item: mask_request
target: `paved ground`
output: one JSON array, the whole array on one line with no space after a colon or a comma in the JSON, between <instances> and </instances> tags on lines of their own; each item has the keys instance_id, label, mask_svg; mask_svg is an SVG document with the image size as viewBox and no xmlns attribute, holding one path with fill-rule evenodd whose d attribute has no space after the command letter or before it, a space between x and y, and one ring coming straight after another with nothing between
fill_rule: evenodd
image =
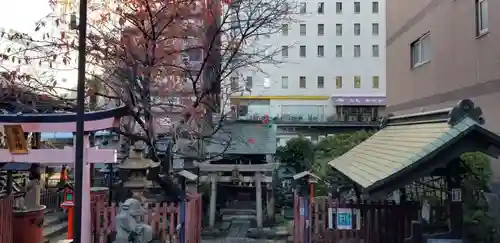
<instances>
[{"instance_id":1,"label":"paved ground","mask_svg":"<svg viewBox=\"0 0 500 243\"><path fill-rule=\"evenodd\" d=\"M212 239L206 240L202 239L201 243L274 243L284 243L287 241L283 240L262 240L243 238L236 238L226 237L228 238Z\"/></svg>"},{"instance_id":2,"label":"paved ground","mask_svg":"<svg viewBox=\"0 0 500 243\"><path fill-rule=\"evenodd\" d=\"M63 240L67 238L67 234L62 234L60 235L52 238L47 242L50 243L57 243L61 240Z\"/></svg>"},{"instance_id":3,"label":"paved ground","mask_svg":"<svg viewBox=\"0 0 500 243\"><path fill-rule=\"evenodd\" d=\"M220 238L216 239L202 239L201 243L274 243L285 243L285 240L272 240L256 239L246 238L248 231L250 228L250 222L245 220L233 220L231 227L229 230L227 237Z\"/></svg>"}]
</instances>

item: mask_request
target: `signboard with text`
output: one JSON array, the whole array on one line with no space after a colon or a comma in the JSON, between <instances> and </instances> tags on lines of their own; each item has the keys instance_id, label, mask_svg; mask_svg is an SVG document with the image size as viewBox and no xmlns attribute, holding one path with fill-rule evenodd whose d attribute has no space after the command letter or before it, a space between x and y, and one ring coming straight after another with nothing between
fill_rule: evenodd
<instances>
[{"instance_id":1,"label":"signboard with text","mask_svg":"<svg viewBox=\"0 0 500 243\"><path fill-rule=\"evenodd\" d=\"M24 135L24 132L21 125L4 125L4 130L7 142L8 147L10 152L14 154L27 154L28 152L28 147L26 139Z\"/></svg>"},{"instance_id":2,"label":"signboard with text","mask_svg":"<svg viewBox=\"0 0 500 243\"><path fill-rule=\"evenodd\" d=\"M352 229L352 209L350 208L337 208L336 221L336 227L337 229L350 230Z\"/></svg>"}]
</instances>

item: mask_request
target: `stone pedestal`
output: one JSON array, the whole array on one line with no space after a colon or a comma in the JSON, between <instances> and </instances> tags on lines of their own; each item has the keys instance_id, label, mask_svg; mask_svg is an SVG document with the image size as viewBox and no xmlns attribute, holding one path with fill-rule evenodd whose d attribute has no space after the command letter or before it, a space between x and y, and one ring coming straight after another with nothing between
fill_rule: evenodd
<instances>
[{"instance_id":1,"label":"stone pedestal","mask_svg":"<svg viewBox=\"0 0 500 243\"><path fill-rule=\"evenodd\" d=\"M217 175L214 173L210 175L211 185L210 201L209 212L209 225L212 229L215 225L216 203L217 187Z\"/></svg>"},{"instance_id":2,"label":"stone pedestal","mask_svg":"<svg viewBox=\"0 0 500 243\"><path fill-rule=\"evenodd\" d=\"M256 214L257 228L262 228L263 226L263 221L262 198L262 187L261 183L262 175L261 173L255 173L255 177L256 197Z\"/></svg>"},{"instance_id":3,"label":"stone pedestal","mask_svg":"<svg viewBox=\"0 0 500 243\"><path fill-rule=\"evenodd\" d=\"M268 189L267 194L267 208L266 206L267 211L267 215L268 219L274 219L275 209L275 199L274 194L272 190L273 189Z\"/></svg>"}]
</instances>

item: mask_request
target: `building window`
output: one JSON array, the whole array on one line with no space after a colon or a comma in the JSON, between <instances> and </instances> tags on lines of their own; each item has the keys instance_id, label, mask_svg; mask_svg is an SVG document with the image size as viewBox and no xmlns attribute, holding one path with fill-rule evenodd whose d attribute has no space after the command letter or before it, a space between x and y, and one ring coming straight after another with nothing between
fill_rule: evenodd
<instances>
[{"instance_id":1,"label":"building window","mask_svg":"<svg viewBox=\"0 0 500 243\"><path fill-rule=\"evenodd\" d=\"M336 24L336 35L338 36L342 36L343 28L342 29L342 24Z\"/></svg>"},{"instance_id":2,"label":"building window","mask_svg":"<svg viewBox=\"0 0 500 243\"><path fill-rule=\"evenodd\" d=\"M379 45L372 45L372 56L375 57L379 57Z\"/></svg>"},{"instance_id":3,"label":"building window","mask_svg":"<svg viewBox=\"0 0 500 243\"><path fill-rule=\"evenodd\" d=\"M372 88L377 89L378 89L380 84L379 83L379 76L373 76L372 79Z\"/></svg>"},{"instance_id":4,"label":"building window","mask_svg":"<svg viewBox=\"0 0 500 243\"><path fill-rule=\"evenodd\" d=\"M253 78L250 76L249 75L246 79L246 90L250 91L252 89L253 85Z\"/></svg>"},{"instance_id":5,"label":"building window","mask_svg":"<svg viewBox=\"0 0 500 243\"><path fill-rule=\"evenodd\" d=\"M372 35L377 36L379 35L379 24L377 23L372 23Z\"/></svg>"},{"instance_id":6,"label":"building window","mask_svg":"<svg viewBox=\"0 0 500 243\"><path fill-rule=\"evenodd\" d=\"M337 76L336 79L336 87L337 89L341 89L342 87L342 76Z\"/></svg>"},{"instance_id":7,"label":"building window","mask_svg":"<svg viewBox=\"0 0 500 243\"><path fill-rule=\"evenodd\" d=\"M288 51L289 47L287 46L282 46L281 50L282 56L283 57L288 57Z\"/></svg>"},{"instance_id":8,"label":"building window","mask_svg":"<svg viewBox=\"0 0 500 243\"><path fill-rule=\"evenodd\" d=\"M306 36L306 24L300 24L300 35L302 36Z\"/></svg>"},{"instance_id":9,"label":"building window","mask_svg":"<svg viewBox=\"0 0 500 243\"><path fill-rule=\"evenodd\" d=\"M430 35L426 34L411 44L411 68L415 68L424 64L430 61L430 54L431 50Z\"/></svg>"},{"instance_id":10,"label":"building window","mask_svg":"<svg viewBox=\"0 0 500 243\"><path fill-rule=\"evenodd\" d=\"M288 89L288 76L282 76L281 79L281 83L282 89Z\"/></svg>"},{"instance_id":11,"label":"building window","mask_svg":"<svg viewBox=\"0 0 500 243\"><path fill-rule=\"evenodd\" d=\"M284 36L288 36L289 28L288 24L282 24L281 29L283 37Z\"/></svg>"},{"instance_id":12,"label":"building window","mask_svg":"<svg viewBox=\"0 0 500 243\"><path fill-rule=\"evenodd\" d=\"M338 14L342 13L342 2L336 2L336 13Z\"/></svg>"},{"instance_id":13,"label":"building window","mask_svg":"<svg viewBox=\"0 0 500 243\"><path fill-rule=\"evenodd\" d=\"M354 57L360 57L361 55L361 49L360 45L354 45L354 51L353 49Z\"/></svg>"},{"instance_id":14,"label":"building window","mask_svg":"<svg viewBox=\"0 0 500 243\"><path fill-rule=\"evenodd\" d=\"M372 13L379 13L379 2L374 1L373 3L372 1Z\"/></svg>"},{"instance_id":15,"label":"building window","mask_svg":"<svg viewBox=\"0 0 500 243\"><path fill-rule=\"evenodd\" d=\"M342 45L336 45L336 57L342 57L343 53L342 55Z\"/></svg>"},{"instance_id":16,"label":"building window","mask_svg":"<svg viewBox=\"0 0 500 243\"><path fill-rule=\"evenodd\" d=\"M238 77L231 77L230 81L231 91L234 92L238 92L239 90L239 86Z\"/></svg>"},{"instance_id":17,"label":"building window","mask_svg":"<svg viewBox=\"0 0 500 243\"><path fill-rule=\"evenodd\" d=\"M300 57L306 57L306 47L305 45L301 45L299 48L299 52L301 53L299 53Z\"/></svg>"},{"instance_id":18,"label":"building window","mask_svg":"<svg viewBox=\"0 0 500 243\"><path fill-rule=\"evenodd\" d=\"M305 14L307 10L306 7L306 2L301 2L300 5L300 14Z\"/></svg>"},{"instance_id":19,"label":"building window","mask_svg":"<svg viewBox=\"0 0 500 243\"><path fill-rule=\"evenodd\" d=\"M321 88L320 89L324 88L324 77L322 76L318 76L317 79L317 88Z\"/></svg>"},{"instance_id":20,"label":"building window","mask_svg":"<svg viewBox=\"0 0 500 243\"><path fill-rule=\"evenodd\" d=\"M324 46L322 45L318 45L317 48L317 56L320 57L324 57Z\"/></svg>"},{"instance_id":21,"label":"building window","mask_svg":"<svg viewBox=\"0 0 500 243\"><path fill-rule=\"evenodd\" d=\"M361 28L360 23L355 23L354 26L354 34L355 36L359 36L361 31Z\"/></svg>"},{"instance_id":22,"label":"building window","mask_svg":"<svg viewBox=\"0 0 500 243\"><path fill-rule=\"evenodd\" d=\"M302 88L306 88L306 77L304 76L300 76L299 79L299 87Z\"/></svg>"},{"instance_id":23,"label":"building window","mask_svg":"<svg viewBox=\"0 0 500 243\"><path fill-rule=\"evenodd\" d=\"M360 12L360 2L354 2L354 13L359 14Z\"/></svg>"},{"instance_id":24,"label":"building window","mask_svg":"<svg viewBox=\"0 0 500 243\"><path fill-rule=\"evenodd\" d=\"M488 4L487 0L476 0L476 19L477 31L477 35L481 35L487 32L488 30Z\"/></svg>"},{"instance_id":25,"label":"building window","mask_svg":"<svg viewBox=\"0 0 500 243\"><path fill-rule=\"evenodd\" d=\"M319 2L318 5L318 14L324 14L324 2Z\"/></svg>"},{"instance_id":26,"label":"building window","mask_svg":"<svg viewBox=\"0 0 500 243\"><path fill-rule=\"evenodd\" d=\"M354 88L361 88L361 76L354 76Z\"/></svg>"},{"instance_id":27,"label":"building window","mask_svg":"<svg viewBox=\"0 0 500 243\"><path fill-rule=\"evenodd\" d=\"M318 36L323 36L324 34L324 24L318 24L318 28L317 26L318 30Z\"/></svg>"},{"instance_id":28,"label":"building window","mask_svg":"<svg viewBox=\"0 0 500 243\"><path fill-rule=\"evenodd\" d=\"M264 82L263 84L264 88L270 88L271 82L270 78L266 76L265 78L264 76Z\"/></svg>"}]
</instances>

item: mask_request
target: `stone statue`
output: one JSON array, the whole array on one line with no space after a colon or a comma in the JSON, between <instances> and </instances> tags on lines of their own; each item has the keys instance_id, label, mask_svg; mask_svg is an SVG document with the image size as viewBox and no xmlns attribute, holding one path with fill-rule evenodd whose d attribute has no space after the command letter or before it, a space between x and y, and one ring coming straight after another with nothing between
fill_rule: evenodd
<instances>
[{"instance_id":1,"label":"stone statue","mask_svg":"<svg viewBox=\"0 0 500 243\"><path fill-rule=\"evenodd\" d=\"M130 198L120 205L119 212L116 218L116 234L114 243L148 243L152 242L153 238L153 232L152 227L140 221L139 217L144 215L148 212L142 206L140 201L134 198Z\"/></svg>"},{"instance_id":2,"label":"stone statue","mask_svg":"<svg viewBox=\"0 0 500 243\"><path fill-rule=\"evenodd\" d=\"M15 207L19 210L39 210L42 206L40 205L41 183L41 174L38 165L33 164L30 170L29 179L26 184L24 190L25 196L17 203L19 204Z\"/></svg>"}]
</instances>

